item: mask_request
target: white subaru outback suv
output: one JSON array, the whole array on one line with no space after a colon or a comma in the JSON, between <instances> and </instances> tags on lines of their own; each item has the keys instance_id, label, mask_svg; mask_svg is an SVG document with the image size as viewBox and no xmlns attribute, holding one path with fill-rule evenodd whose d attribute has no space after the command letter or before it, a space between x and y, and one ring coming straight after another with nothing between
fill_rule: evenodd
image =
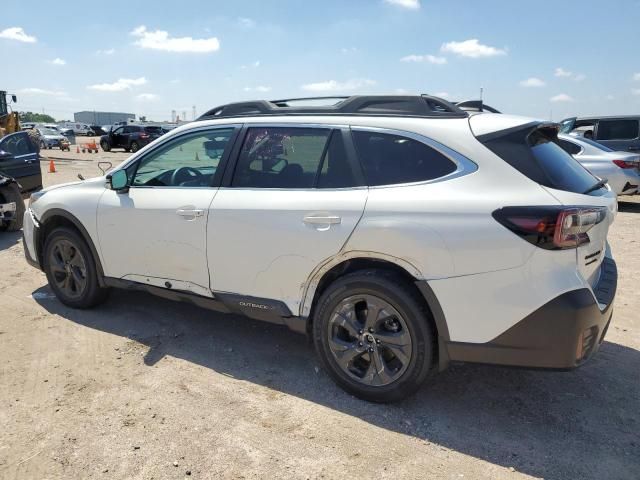
<instances>
[{"instance_id":1,"label":"white subaru outback suv","mask_svg":"<svg viewBox=\"0 0 640 480\"><path fill-rule=\"evenodd\" d=\"M110 287L142 290L224 312L239 313L308 333L327 372L342 388L368 401L395 401L415 391L428 376L455 361L569 370L585 362L600 346L611 320L618 273L607 242L607 233L617 211L615 194L558 146L556 124L500 114L466 112L441 99L427 96L352 96L322 107L298 100L244 102L222 106L152 142L104 177L49 188L32 195L23 223L26 259L46 273L50 286L61 302L74 308L90 308L105 300Z\"/></svg>"}]
</instances>

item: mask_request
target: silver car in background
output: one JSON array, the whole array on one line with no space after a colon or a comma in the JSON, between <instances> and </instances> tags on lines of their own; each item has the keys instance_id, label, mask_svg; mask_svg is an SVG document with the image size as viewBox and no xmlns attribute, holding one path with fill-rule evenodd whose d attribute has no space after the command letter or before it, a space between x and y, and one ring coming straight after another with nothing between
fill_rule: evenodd
<instances>
[{"instance_id":1,"label":"silver car in background","mask_svg":"<svg viewBox=\"0 0 640 480\"><path fill-rule=\"evenodd\" d=\"M618 195L630 195L638 193L640 186L640 155L622 151L615 151L586 137L569 134L559 134L558 139L561 147L570 154L594 175L602 179L606 178L612 190Z\"/></svg>"},{"instance_id":2,"label":"silver car in background","mask_svg":"<svg viewBox=\"0 0 640 480\"><path fill-rule=\"evenodd\" d=\"M58 131L49 128L40 127L36 128L40 135L40 149L50 149L54 147L59 147L61 141L68 139Z\"/></svg>"}]
</instances>

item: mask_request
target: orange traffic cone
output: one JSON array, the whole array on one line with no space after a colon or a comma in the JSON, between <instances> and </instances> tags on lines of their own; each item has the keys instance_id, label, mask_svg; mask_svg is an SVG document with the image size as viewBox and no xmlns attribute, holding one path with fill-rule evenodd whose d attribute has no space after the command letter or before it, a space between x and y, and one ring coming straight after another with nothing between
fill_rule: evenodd
<instances>
[{"instance_id":1,"label":"orange traffic cone","mask_svg":"<svg viewBox=\"0 0 640 480\"><path fill-rule=\"evenodd\" d=\"M80 153L79 145L78 147L77 145L76 153Z\"/></svg>"},{"instance_id":2,"label":"orange traffic cone","mask_svg":"<svg viewBox=\"0 0 640 480\"><path fill-rule=\"evenodd\" d=\"M53 160L50 160L49 167L49 173L56 173L55 165Z\"/></svg>"}]
</instances>

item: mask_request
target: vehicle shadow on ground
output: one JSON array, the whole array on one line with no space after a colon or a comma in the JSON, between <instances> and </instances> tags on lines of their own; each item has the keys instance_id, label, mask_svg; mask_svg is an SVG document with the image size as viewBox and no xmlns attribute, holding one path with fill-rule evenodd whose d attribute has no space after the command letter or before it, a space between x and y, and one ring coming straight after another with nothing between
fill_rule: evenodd
<instances>
[{"instance_id":1,"label":"vehicle shadow on ground","mask_svg":"<svg viewBox=\"0 0 640 480\"><path fill-rule=\"evenodd\" d=\"M620 212L633 213L640 213L640 203L635 202L631 202L619 201L618 204L618 209Z\"/></svg>"},{"instance_id":2,"label":"vehicle shadow on ground","mask_svg":"<svg viewBox=\"0 0 640 480\"><path fill-rule=\"evenodd\" d=\"M438 376L411 398L397 404L379 405L361 401L343 392L321 371L310 344L300 336L282 327L217 313L135 292L114 291L106 304L94 310L84 311L69 309L48 295L33 295L38 303L48 311L81 325L134 340L149 347L143 362L151 366L168 356L177 357L227 375L296 396L361 419L381 428L415 437L434 444L536 477L551 479L580 478L634 478L640 471L640 351L605 341L597 356L586 366L571 372L541 372L472 365L456 365ZM34 292L50 293L48 286Z\"/></svg>"},{"instance_id":3,"label":"vehicle shadow on ground","mask_svg":"<svg viewBox=\"0 0 640 480\"><path fill-rule=\"evenodd\" d=\"M22 238L22 231L13 232L1 231L0 229L0 251L11 248L21 242Z\"/></svg>"}]
</instances>

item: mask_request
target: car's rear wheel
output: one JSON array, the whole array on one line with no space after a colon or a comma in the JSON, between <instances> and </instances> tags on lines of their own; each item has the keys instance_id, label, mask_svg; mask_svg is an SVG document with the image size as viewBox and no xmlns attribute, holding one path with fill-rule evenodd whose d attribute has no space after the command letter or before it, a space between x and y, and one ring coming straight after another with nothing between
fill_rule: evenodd
<instances>
[{"instance_id":1,"label":"car's rear wheel","mask_svg":"<svg viewBox=\"0 0 640 480\"><path fill-rule=\"evenodd\" d=\"M43 260L43 266L50 286L55 294L62 303L74 308L90 308L103 302L108 297L108 289L99 286L96 264L90 249L82 237L76 232L68 228L57 228L47 236L44 249Z\"/></svg>"},{"instance_id":2,"label":"car's rear wheel","mask_svg":"<svg viewBox=\"0 0 640 480\"><path fill-rule=\"evenodd\" d=\"M327 372L342 388L360 398L376 402L386 402L399 400L415 392L434 368L436 355L436 335L430 320L430 315L412 286L395 274L382 271L368 270L349 274L336 281L324 291L315 309L313 333L316 350Z\"/></svg>"},{"instance_id":3,"label":"car's rear wheel","mask_svg":"<svg viewBox=\"0 0 640 480\"><path fill-rule=\"evenodd\" d=\"M25 205L21 195L20 189L16 183L12 183L0 187L0 204L16 202L16 210L13 218L9 221L4 223L4 226L0 221L0 229L7 231L17 231L21 229L23 224L23 218L25 210Z\"/></svg>"},{"instance_id":4,"label":"car's rear wheel","mask_svg":"<svg viewBox=\"0 0 640 480\"><path fill-rule=\"evenodd\" d=\"M140 147L139 148L139 144L135 141L133 141L130 146L131 151L134 153L138 151Z\"/></svg>"}]
</instances>

